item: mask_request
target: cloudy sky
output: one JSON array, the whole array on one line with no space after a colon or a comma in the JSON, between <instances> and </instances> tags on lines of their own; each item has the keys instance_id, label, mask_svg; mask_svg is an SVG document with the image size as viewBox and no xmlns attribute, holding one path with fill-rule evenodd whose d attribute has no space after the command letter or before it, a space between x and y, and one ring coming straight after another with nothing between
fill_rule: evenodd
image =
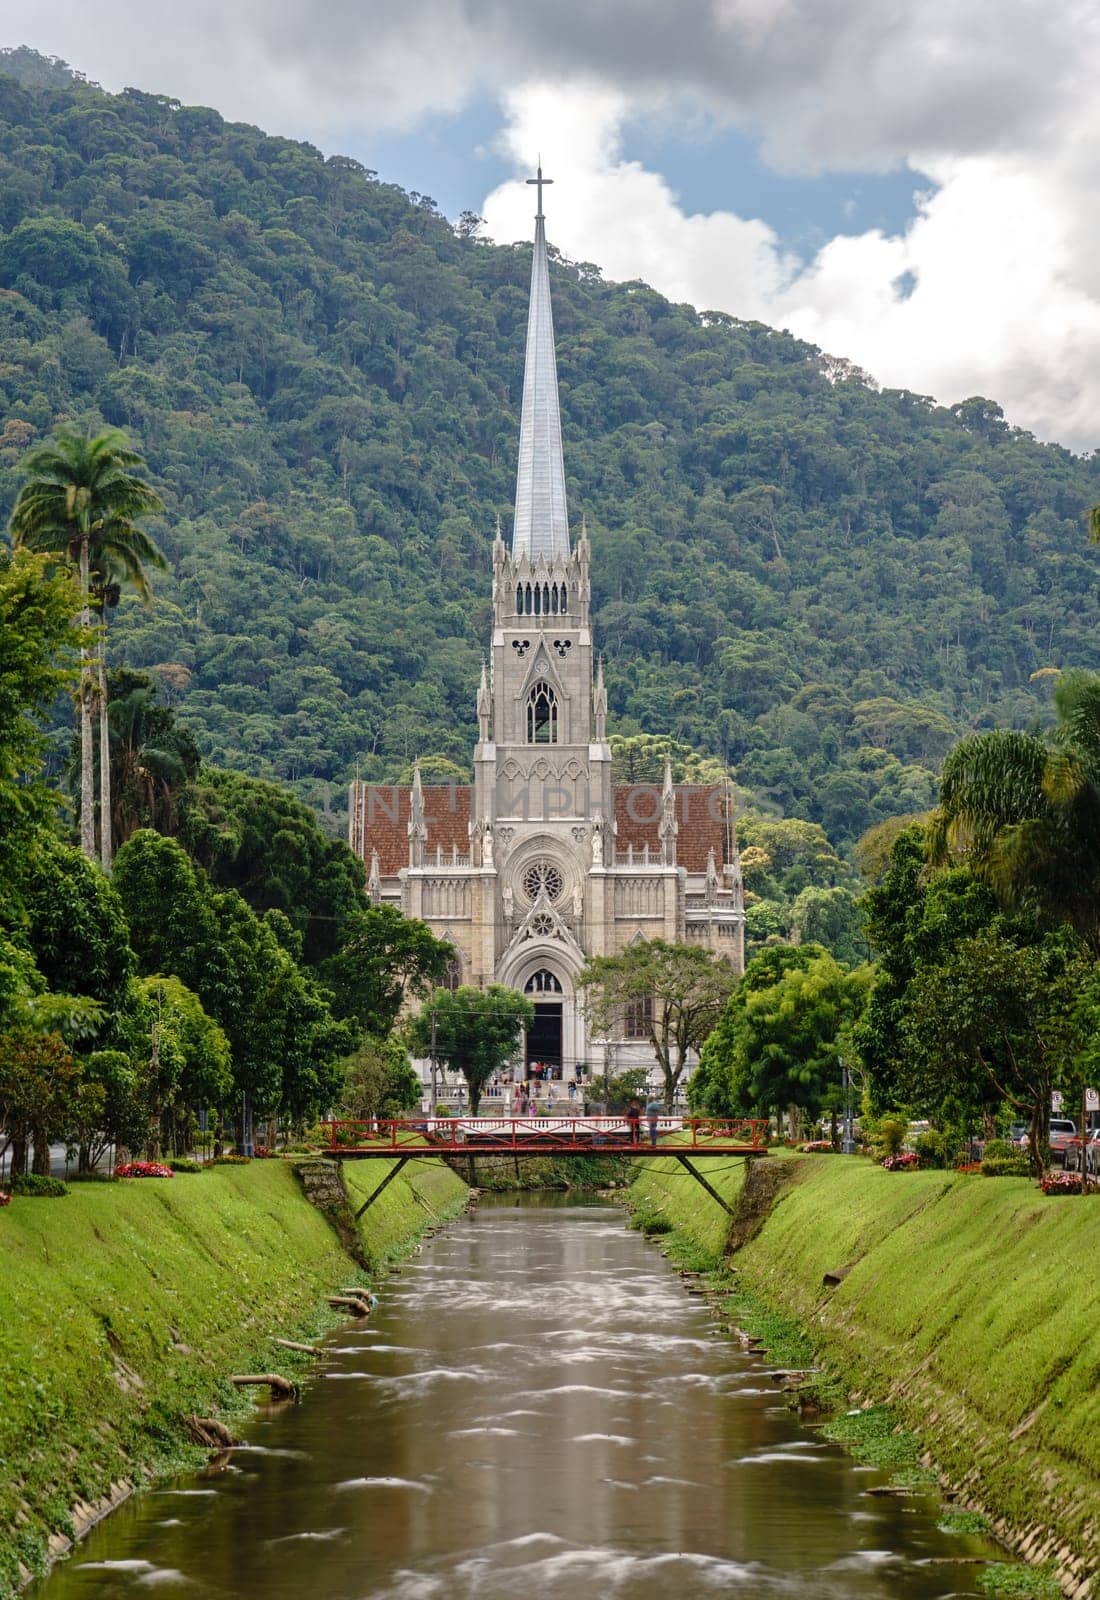
<instances>
[{"instance_id":1,"label":"cloudy sky","mask_svg":"<svg viewBox=\"0 0 1100 1600\"><path fill-rule=\"evenodd\" d=\"M547 194L548 235L569 257L598 263L611 278L642 278L673 298L782 326L862 365L882 383L931 394L948 403L978 392L997 399L1013 422L1082 451L1100 445L1100 6L1093 0L542 0L98 0L54 0L38 9L0 0L0 43L25 43L68 60L111 89L132 83L358 157L385 178L433 196L449 216L476 209L498 241L530 235L533 192L522 185L539 153L556 186Z\"/></svg>"}]
</instances>

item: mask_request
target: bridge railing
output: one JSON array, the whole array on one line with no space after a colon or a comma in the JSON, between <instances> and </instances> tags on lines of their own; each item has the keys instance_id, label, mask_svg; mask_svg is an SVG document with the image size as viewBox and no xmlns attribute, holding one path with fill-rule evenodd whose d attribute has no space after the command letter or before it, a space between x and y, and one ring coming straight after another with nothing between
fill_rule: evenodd
<instances>
[{"instance_id":1,"label":"bridge railing","mask_svg":"<svg viewBox=\"0 0 1100 1600\"><path fill-rule=\"evenodd\" d=\"M588 1149L650 1142L650 1121L644 1116L636 1122L625 1115L577 1117L541 1115L522 1117L421 1117L406 1119L333 1119L324 1124L328 1131L330 1147L335 1150L385 1145L399 1152L403 1146L429 1144L442 1153L455 1148L467 1153L471 1145L524 1149L534 1144L553 1148ZM762 1150L767 1148L768 1124L762 1119L696 1118L662 1115L657 1120L657 1137L688 1134L690 1140L678 1140L679 1147L702 1151L714 1147Z\"/></svg>"}]
</instances>

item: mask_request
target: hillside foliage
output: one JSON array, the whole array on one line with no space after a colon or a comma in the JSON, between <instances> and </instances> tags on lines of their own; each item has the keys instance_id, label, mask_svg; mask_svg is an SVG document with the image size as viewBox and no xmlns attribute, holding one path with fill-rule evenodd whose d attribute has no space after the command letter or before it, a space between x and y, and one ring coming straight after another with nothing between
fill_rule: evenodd
<instances>
[{"instance_id":1,"label":"hillside foliage","mask_svg":"<svg viewBox=\"0 0 1100 1600\"><path fill-rule=\"evenodd\" d=\"M336 809L357 761L369 779L394 778L417 752L467 765L475 734L474 691L490 625L490 550L497 515L510 528L530 253L528 244L492 244L354 162L136 89L112 96L23 50L0 59L0 518L15 501L22 458L59 421L123 427L139 442L168 511L150 525L171 564L149 613L127 598L112 625L116 663L155 671L210 763L291 783L303 799ZM859 370L777 330L671 303L640 283L605 283L596 267L555 257L552 270L571 517L586 514L593 545L594 615L617 730L665 734L725 763L774 810L817 820L842 845L885 818L930 807L937 763L959 734L1000 724L1026 726L1047 710L1043 669L1090 662L1097 577L1082 518L1100 494L1100 466L1008 427L997 405L979 397L946 409L915 393L879 390Z\"/></svg>"}]
</instances>

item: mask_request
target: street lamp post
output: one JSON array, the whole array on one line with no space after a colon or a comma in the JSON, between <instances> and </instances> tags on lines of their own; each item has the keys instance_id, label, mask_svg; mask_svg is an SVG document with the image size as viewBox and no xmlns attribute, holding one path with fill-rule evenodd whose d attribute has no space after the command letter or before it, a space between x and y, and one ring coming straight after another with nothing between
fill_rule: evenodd
<instances>
[{"instance_id":1,"label":"street lamp post","mask_svg":"<svg viewBox=\"0 0 1100 1600\"><path fill-rule=\"evenodd\" d=\"M841 1057L842 1083L844 1101L842 1144L842 1153L850 1155L855 1153L852 1100L852 1080L850 1070L846 1062Z\"/></svg>"}]
</instances>

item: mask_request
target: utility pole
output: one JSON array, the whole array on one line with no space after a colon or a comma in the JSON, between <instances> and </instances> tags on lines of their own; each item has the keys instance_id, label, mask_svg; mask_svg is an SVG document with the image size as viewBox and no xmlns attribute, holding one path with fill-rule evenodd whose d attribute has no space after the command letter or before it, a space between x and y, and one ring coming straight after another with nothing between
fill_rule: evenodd
<instances>
[{"instance_id":1,"label":"utility pole","mask_svg":"<svg viewBox=\"0 0 1100 1600\"><path fill-rule=\"evenodd\" d=\"M436 1116L437 1098L437 1061L436 1057L437 1045L437 1014L434 1007L431 1012L430 1080L430 1111L432 1118Z\"/></svg>"},{"instance_id":2,"label":"utility pole","mask_svg":"<svg viewBox=\"0 0 1100 1600\"><path fill-rule=\"evenodd\" d=\"M855 1154L852 1099L852 1082L850 1070L845 1060L841 1057L842 1082L844 1101L842 1144L842 1153L848 1155Z\"/></svg>"}]
</instances>

